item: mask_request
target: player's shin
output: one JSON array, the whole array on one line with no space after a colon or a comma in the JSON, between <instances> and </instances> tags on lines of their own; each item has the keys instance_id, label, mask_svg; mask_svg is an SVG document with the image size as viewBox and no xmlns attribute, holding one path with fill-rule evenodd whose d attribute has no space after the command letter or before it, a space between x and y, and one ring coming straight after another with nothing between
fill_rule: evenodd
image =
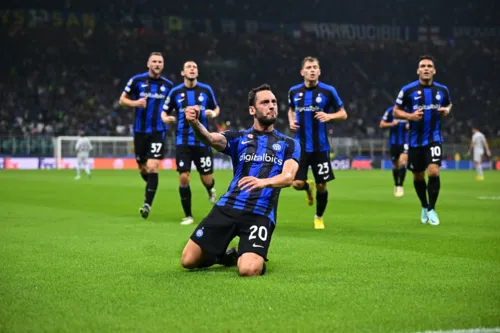
<instances>
[{"instance_id":1,"label":"player's shin","mask_svg":"<svg viewBox=\"0 0 500 333\"><path fill-rule=\"evenodd\" d=\"M398 169L399 178L399 186L403 186L404 181L406 174L406 168L407 167L403 166Z\"/></svg>"},{"instance_id":2,"label":"player's shin","mask_svg":"<svg viewBox=\"0 0 500 333\"><path fill-rule=\"evenodd\" d=\"M435 207L438 197L440 189L440 177L438 176L429 176L428 183L428 188L429 202L428 209L431 210L435 209Z\"/></svg>"},{"instance_id":3,"label":"player's shin","mask_svg":"<svg viewBox=\"0 0 500 333\"><path fill-rule=\"evenodd\" d=\"M418 180L414 180L414 187L423 208L428 208L427 193L427 185L425 179L422 179Z\"/></svg>"},{"instance_id":4,"label":"player's shin","mask_svg":"<svg viewBox=\"0 0 500 333\"><path fill-rule=\"evenodd\" d=\"M211 184L208 185L204 184L205 188L206 188L207 192L210 196L211 192L211 190L214 188L215 184L215 179L212 178L212 180Z\"/></svg>"},{"instance_id":5,"label":"player's shin","mask_svg":"<svg viewBox=\"0 0 500 333\"><path fill-rule=\"evenodd\" d=\"M317 191L316 196L317 205L316 208L316 216L318 217L322 217L326 209L327 204L328 200L328 191L323 192Z\"/></svg>"},{"instance_id":6,"label":"player's shin","mask_svg":"<svg viewBox=\"0 0 500 333\"><path fill-rule=\"evenodd\" d=\"M158 173L149 173L148 176L146 190L145 203L149 204L151 207L153 202L158 185L159 180Z\"/></svg>"},{"instance_id":7,"label":"player's shin","mask_svg":"<svg viewBox=\"0 0 500 333\"><path fill-rule=\"evenodd\" d=\"M189 185L185 187L179 186L179 190L181 201L182 206L186 217L190 217L192 216L191 207L191 192L190 187Z\"/></svg>"},{"instance_id":8,"label":"player's shin","mask_svg":"<svg viewBox=\"0 0 500 333\"><path fill-rule=\"evenodd\" d=\"M393 167L392 172L394 181L394 185L396 186L400 186L399 175L399 170L394 168Z\"/></svg>"}]
</instances>

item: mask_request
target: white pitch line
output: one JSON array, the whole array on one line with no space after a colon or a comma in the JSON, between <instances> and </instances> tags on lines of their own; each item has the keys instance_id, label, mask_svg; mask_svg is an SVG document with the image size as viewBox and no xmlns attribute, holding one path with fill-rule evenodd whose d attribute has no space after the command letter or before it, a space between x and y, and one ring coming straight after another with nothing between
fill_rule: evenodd
<instances>
[{"instance_id":1,"label":"white pitch line","mask_svg":"<svg viewBox=\"0 0 500 333\"><path fill-rule=\"evenodd\" d=\"M463 329L443 330L432 330L428 331L412 332L413 333L500 333L500 327L495 327L497 328L481 328Z\"/></svg>"}]
</instances>

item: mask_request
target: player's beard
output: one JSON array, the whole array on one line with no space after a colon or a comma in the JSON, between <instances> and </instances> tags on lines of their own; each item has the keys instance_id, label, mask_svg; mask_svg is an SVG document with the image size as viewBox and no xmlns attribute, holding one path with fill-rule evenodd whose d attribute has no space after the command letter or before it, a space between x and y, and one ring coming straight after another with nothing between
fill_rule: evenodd
<instances>
[{"instance_id":1,"label":"player's beard","mask_svg":"<svg viewBox=\"0 0 500 333\"><path fill-rule=\"evenodd\" d=\"M275 123L277 118L268 118L264 115L261 113L257 111L255 115L256 118L261 125L267 127L274 124Z\"/></svg>"}]
</instances>

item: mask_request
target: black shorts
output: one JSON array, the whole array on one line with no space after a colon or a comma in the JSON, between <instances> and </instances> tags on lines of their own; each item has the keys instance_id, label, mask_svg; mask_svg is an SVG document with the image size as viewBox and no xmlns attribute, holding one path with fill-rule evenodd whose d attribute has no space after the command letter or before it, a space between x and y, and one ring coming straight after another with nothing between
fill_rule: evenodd
<instances>
[{"instance_id":1,"label":"black shorts","mask_svg":"<svg viewBox=\"0 0 500 333\"><path fill-rule=\"evenodd\" d=\"M421 172L426 170L429 164L436 164L441 166L442 152L442 147L441 143L432 143L428 145L420 147L410 147L408 157L408 169L415 172Z\"/></svg>"},{"instance_id":2,"label":"black shorts","mask_svg":"<svg viewBox=\"0 0 500 333\"><path fill-rule=\"evenodd\" d=\"M403 144L405 145L391 145L390 150L391 155L391 159L394 163L394 161L398 161L401 154L408 154L408 144Z\"/></svg>"},{"instance_id":3,"label":"black shorts","mask_svg":"<svg viewBox=\"0 0 500 333\"><path fill-rule=\"evenodd\" d=\"M238 254L241 256L244 253L256 253L267 261L267 255L275 225L270 219L265 216L239 210L232 208L222 207L216 205L195 229L190 238L205 251L217 255L223 254L234 237L239 236Z\"/></svg>"},{"instance_id":4,"label":"black shorts","mask_svg":"<svg viewBox=\"0 0 500 333\"><path fill-rule=\"evenodd\" d=\"M193 161L196 166L198 172L202 175L207 175L213 173L213 156L212 152L211 147L205 146L199 146L178 145L176 148L176 160L177 170L179 173L191 171L191 165Z\"/></svg>"},{"instance_id":5,"label":"black shorts","mask_svg":"<svg viewBox=\"0 0 500 333\"><path fill-rule=\"evenodd\" d=\"M302 152L297 173L296 174L295 180L299 180L306 181L309 168L310 165L315 179L316 184L320 184L328 182L335 179L333 171L331 166L331 162L329 156L329 151L317 152L306 152L305 153L303 149Z\"/></svg>"},{"instance_id":6,"label":"black shorts","mask_svg":"<svg viewBox=\"0 0 500 333\"><path fill-rule=\"evenodd\" d=\"M145 133L137 132L134 135L134 148L135 152L136 160L138 164L142 164L146 163L148 159L156 159L160 160L163 159L166 133L167 132L164 131L160 132Z\"/></svg>"}]
</instances>

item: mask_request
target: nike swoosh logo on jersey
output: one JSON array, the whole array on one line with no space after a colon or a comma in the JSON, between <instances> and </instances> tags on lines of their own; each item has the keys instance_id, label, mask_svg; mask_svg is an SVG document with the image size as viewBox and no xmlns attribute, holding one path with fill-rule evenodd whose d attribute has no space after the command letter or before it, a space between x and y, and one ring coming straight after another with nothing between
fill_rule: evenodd
<instances>
[{"instance_id":1,"label":"nike swoosh logo on jersey","mask_svg":"<svg viewBox=\"0 0 500 333\"><path fill-rule=\"evenodd\" d=\"M176 101L179 103L180 103L185 99L183 98L179 100Z\"/></svg>"},{"instance_id":2,"label":"nike swoosh logo on jersey","mask_svg":"<svg viewBox=\"0 0 500 333\"><path fill-rule=\"evenodd\" d=\"M250 140L246 141L241 141L242 144L246 144L253 141L254 140Z\"/></svg>"},{"instance_id":3,"label":"nike swoosh logo on jersey","mask_svg":"<svg viewBox=\"0 0 500 333\"><path fill-rule=\"evenodd\" d=\"M417 100L421 98L423 96L418 96L413 98L415 99L413 100Z\"/></svg>"},{"instance_id":4,"label":"nike swoosh logo on jersey","mask_svg":"<svg viewBox=\"0 0 500 333\"><path fill-rule=\"evenodd\" d=\"M264 246L255 244L254 242L252 246L255 248L258 248L256 247L260 248L264 248Z\"/></svg>"},{"instance_id":5,"label":"nike swoosh logo on jersey","mask_svg":"<svg viewBox=\"0 0 500 333\"><path fill-rule=\"evenodd\" d=\"M302 99L300 98L295 98L294 101L296 102Z\"/></svg>"},{"instance_id":6,"label":"nike swoosh logo on jersey","mask_svg":"<svg viewBox=\"0 0 500 333\"><path fill-rule=\"evenodd\" d=\"M141 87L144 88L148 86L147 84L142 84Z\"/></svg>"}]
</instances>

